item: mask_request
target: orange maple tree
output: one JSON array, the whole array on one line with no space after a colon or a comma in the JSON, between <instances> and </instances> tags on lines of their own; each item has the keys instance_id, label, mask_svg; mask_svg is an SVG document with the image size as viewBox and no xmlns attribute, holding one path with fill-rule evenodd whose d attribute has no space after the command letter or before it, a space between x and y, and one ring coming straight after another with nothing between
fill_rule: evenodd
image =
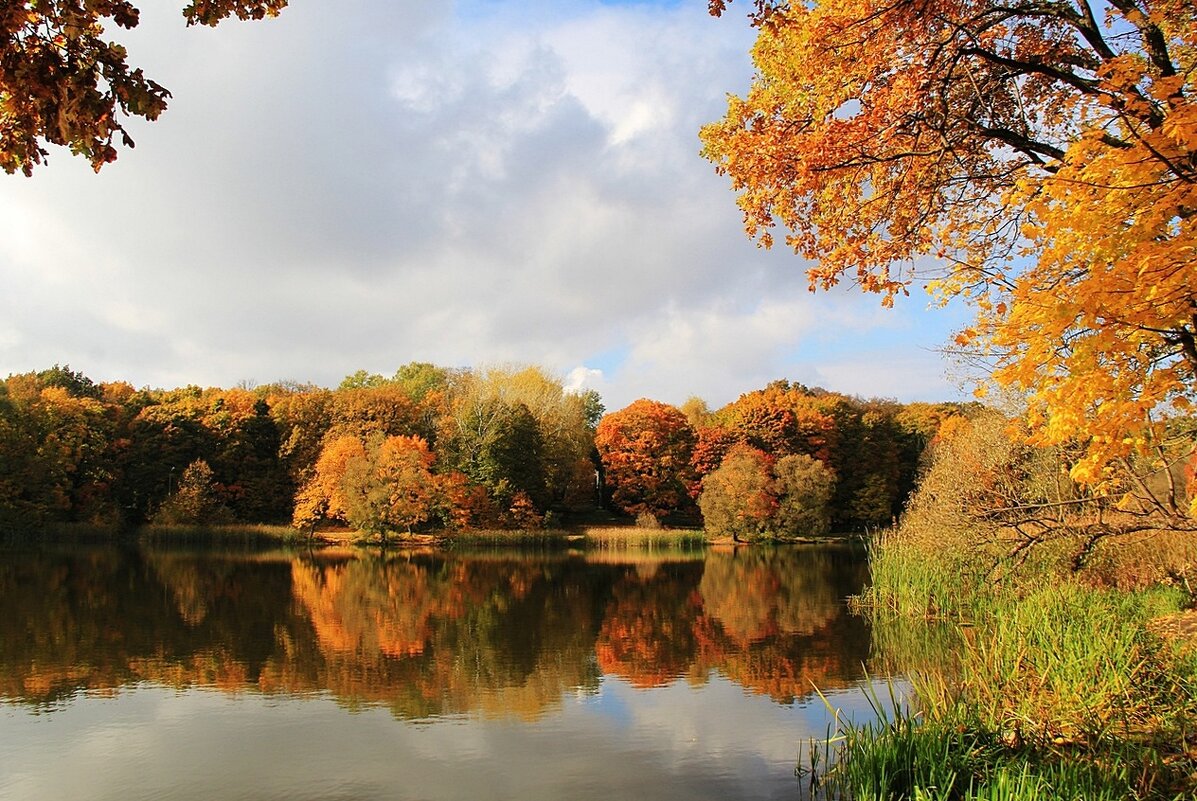
<instances>
[{"instance_id":1,"label":"orange maple tree","mask_svg":"<svg viewBox=\"0 0 1197 801\"><path fill-rule=\"evenodd\" d=\"M747 95L730 98L727 117L703 129L704 154L733 182L749 234L768 247L778 226L787 229L786 243L810 261L810 288L827 288L847 279L889 303L923 278L939 301L962 297L976 309L976 322L960 333L958 344L990 359L997 381L1026 395L1033 442L1081 444L1071 475L1083 483L1102 485L1131 458L1154 457L1156 469L1184 448L1163 451L1166 417L1189 413L1197 381L1197 268L1193 259L1197 218L1197 10L1181 0L1113 0L1097 11L1085 0L1048 3L1000 3L993 0L905 0L881 5L864 0L796 4L757 1L754 19L761 29L752 54L758 72Z\"/></svg>"},{"instance_id":2,"label":"orange maple tree","mask_svg":"<svg viewBox=\"0 0 1197 801\"><path fill-rule=\"evenodd\" d=\"M413 527L428 520L443 503L444 490L440 478L432 472L435 456L424 438L409 436L389 436L384 439L370 443L362 456L350 460L342 480L342 486L347 504L346 520L361 530L381 534L384 541L388 532L403 530L410 533Z\"/></svg>"},{"instance_id":3,"label":"orange maple tree","mask_svg":"<svg viewBox=\"0 0 1197 801\"><path fill-rule=\"evenodd\" d=\"M347 435L333 438L326 442L319 455L313 473L296 494L293 516L293 525L298 528L308 528L311 532L319 522L328 519L346 521L348 502L343 487L344 477L351 461L363 459L367 453L361 440L354 436Z\"/></svg>"},{"instance_id":4,"label":"orange maple tree","mask_svg":"<svg viewBox=\"0 0 1197 801\"><path fill-rule=\"evenodd\" d=\"M685 415L674 406L641 398L622 410L603 416L596 429L595 442L612 502L619 509L630 514L648 513L658 518L689 504L689 488L694 478L691 462L696 436Z\"/></svg>"}]
</instances>

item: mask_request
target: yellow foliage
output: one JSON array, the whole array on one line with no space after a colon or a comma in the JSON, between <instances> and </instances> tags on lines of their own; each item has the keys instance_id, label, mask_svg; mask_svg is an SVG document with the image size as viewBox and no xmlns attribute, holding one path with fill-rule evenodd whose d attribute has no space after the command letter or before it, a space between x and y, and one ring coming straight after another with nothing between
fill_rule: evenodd
<instances>
[{"instance_id":1,"label":"yellow foliage","mask_svg":"<svg viewBox=\"0 0 1197 801\"><path fill-rule=\"evenodd\" d=\"M977 320L956 337L956 344L993 360L997 382L1027 395L1032 442L1086 446L1071 475L1080 482L1101 484L1116 461L1138 454L1161 440L1166 414L1188 412L1197 380L1197 103L1197 26L1191 4L1152 0L1130 15L1110 6L1105 22L1095 19L1088 4L1062 3L1023 9L985 0L936 0L880 6L868 0L798 4L773 11L752 52L759 74L745 98L731 97L726 118L703 129L704 154L733 181L749 234L769 247L776 224L789 229L785 242L815 264L808 272L811 288L828 288L846 279L888 301L920 279L940 302L960 297L975 307Z\"/></svg>"}]
</instances>

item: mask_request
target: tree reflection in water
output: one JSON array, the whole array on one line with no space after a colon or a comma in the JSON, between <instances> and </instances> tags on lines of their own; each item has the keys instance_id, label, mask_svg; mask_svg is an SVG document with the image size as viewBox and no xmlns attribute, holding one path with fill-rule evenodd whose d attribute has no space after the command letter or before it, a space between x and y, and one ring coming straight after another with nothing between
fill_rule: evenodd
<instances>
[{"instance_id":1,"label":"tree reflection in water","mask_svg":"<svg viewBox=\"0 0 1197 801\"><path fill-rule=\"evenodd\" d=\"M865 568L861 555L844 548L758 548L673 555L639 553L589 562L584 555L411 553L390 556L243 554L97 549L7 553L0 572L0 695L11 701L48 709L67 702L76 692L113 693L143 681L175 688L205 687L231 693L326 694L347 707L384 706L403 719L468 713L535 719L559 707L566 696L597 691L604 673L624 678L634 687L656 687L683 679L701 686L715 671L749 691L789 704L819 689L845 687L859 680L870 642L868 628L845 612L843 598L861 587Z\"/></svg>"}]
</instances>

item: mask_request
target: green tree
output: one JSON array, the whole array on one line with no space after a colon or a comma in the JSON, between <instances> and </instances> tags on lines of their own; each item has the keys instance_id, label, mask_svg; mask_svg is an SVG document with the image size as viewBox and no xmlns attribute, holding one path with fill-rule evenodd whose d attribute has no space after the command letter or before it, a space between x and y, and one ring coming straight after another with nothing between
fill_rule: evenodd
<instances>
[{"instance_id":1,"label":"green tree","mask_svg":"<svg viewBox=\"0 0 1197 801\"><path fill-rule=\"evenodd\" d=\"M185 468L179 481L178 488L162 505L154 516L155 522L171 525L185 524L192 525L204 525L228 522L232 516L221 501L211 468L204 460L196 460Z\"/></svg>"},{"instance_id":2,"label":"green tree","mask_svg":"<svg viewBox=\"0 0 1197 801\"><path fill-rule=\"evenodd\" d=\"M52 516L54 509L54 483L48 466L40 456L37 435L17 404L10 398L5 384L0 384L0 531L15 531L24 526L38 525Z\"/></svg>"},{"instance_id":3,"label":"green tree","mask_svg":"<svg viewBox=\"0 0 1197 801\"><path fill-rule=\"evenodd\" d=\"M260 398L254 403L252 415L238 420L224 442L219 455L221 470L228 488L230 506L237 519L246 522L273 522L286 519L291 513L291 499L294 489L280 456L280 439L278 427L271 415L268 403Z\"/></svg>"},{"instance_id":4,"label":"green tree","mask_svg":"<svg viewBox=\"0 0 1197 801\"><path fill-rule=\"evenodd\" d=\"M166 498L178 482L187 466L198 460L211 464L217 453L219 443L216 434L201 421L200 392L197 388L185 388L157 395L156 400L144 406L130 422L127 431L128 446L119 454L119 464L123 477L117 499L131 522L143 522Z\"/></svg>"},{"instance_id":5,"label":"green tree","mask_svg":"<svg viewBox=\"0 0 1197 801\"><path fill-rule=\"evenodd\" d=\"M495 478L482 478L479 460L483 452L508 449L505 443L517 440L526 448L529 465L520 469L523 478L511 478L512 487L526 491L540 510L562 502L570 494L573 482L579 474L577 464L591 455L593 432L591 421L601 407L597 394L567 392L561 380L537 367L494 367L478 372L454 375L448 407L440 422L437 449L449 456L448 463L477 481L496 487ZM511 474L514 455L503 456L496 453L505 473ZM523 406L537 431L535 435L528 431L518 409ZM536 467L541 471L540 479L535 477Z\"/></svg>"},{"instance_id":6,"label":"green tree","mask_svg":"<svg viewBox=\"0 0 1197 801\"><path fill-rule=\"evenodd\" d=\"M540 510L546 509L548 498L543 439L537 422L528 408L521 403L511 404L495 398L475 398L456 407L439 441L442 455L447 469L460 471L474 483L487 487L494 499L505 509L509 506L517 492L523 491Z\"/></svg>"},{"instance_id":7,"label":"green tree","mask_svg":"<svg viewBox=\"0 0 1197 801\"><path fill-rule=\"evenodd\" d=\"M450 370L425 362L411 362L399 367L391 381L399 385L416 401L422 401L433 392L445 392L448 388L452 374Z\"/></svg>"},{"instance_id":8,"label":"green tree","mask_svg":"<svg viewBox=\"0 0 1197 801\"><path fill-rule=\"evenodd\" d=\"M804 454L798 454L780 458L773 467L774 489L777 499L777 505L770 523L770 529L781 538L796 536L823 536L831 530L831 505L836 477L825 463Z\"/></svg>"},{"instance_id":9,"label":"green tree","mask_svg":"<svg viewBox=\"0 0 1197 801\"><path fill-rule=\"evenodd\" d=\"M38 378L44 387L59 387L66 390L72 397L99 399L101 395L101 388L81 372L71 370L69 365L63 366L56 364L51 368L37 373Z\"/></svg>"},{"instance_id":10,"label":"green tree","mask_svg":"<svg viewBox=\"0 0 1197 801\"><path fill-rule=\"evenodd\" d=\"M737 542L754 540L767 535L778 505L772 474L773 459L763 451L750 445L738 444L729 451L718 468L703 478L698 504L703 515L704 527L710 536L730 536Z\"/></svg>"},{"instance_id":11,"label":"green tree","mask_svg":"<svg viewBox=\"0 0 1197 801\"><path fill-rule=\"evenodd\" d=\"M340 391L359 389L367 389L380 387L389 382L380 374L372 374L363 369L360 369L355 372L345 377L336 388Z\"/></svg>"}]
</instances>

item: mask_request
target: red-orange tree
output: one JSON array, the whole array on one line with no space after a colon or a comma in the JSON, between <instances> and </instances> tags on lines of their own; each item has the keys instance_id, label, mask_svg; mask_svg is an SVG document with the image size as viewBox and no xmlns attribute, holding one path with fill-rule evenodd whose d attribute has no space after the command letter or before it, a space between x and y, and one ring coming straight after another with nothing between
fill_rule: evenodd
<instances>
[{"instance_id":1,"label":"red-orange tree","mask_svg":"<svg viewBox=\"0 0 1197 801\"><path fill-rule=\"evenodd\" d=\"M757 1L756 80L745 98L731 97L727 117L703 129L704 153L733 181L749 232L767 247L778 224L789 230L785 242L814 263L808 274L813 289L850 279L888 304L928 269L938 298L962 297L974 305L978 321L960 334L959 343L992 357L997 381L1026 393L1034 440L1043 443L1079 442L1084 449L1071 471L1077 480L1098 485L1124 460L1153 453L1163 437L1162 412L1187 413L1194 395L1197 366L1197 229L1197 10L1184 0L1112 0L1098 12L1085 0L1044 3L1007 3L990 0L900 0L882 5L866 0L791 4Z\"/></svg>"},{"instance_id":2,"label":"red-orange tree","mask_svg":"<svg viewBox=\"0 0 1197 801\"><path fill-rule=\"evenodd\" d=\"M689 505L688 489L694 478L691 462L696 436L685 415L671 405L641 398L622 410L604 416L598 424L595 439L611 501L615 507L629 514L650 514L658 518Z\"/></svg>"},{"instance_id":3,"label":"red-orange tree","mask_svg":"<svg viewBox=\"0 0 1197 801\"><path fill-rule=\"evenodd\" d=\"M134 145L122 121L134 116L154 121L166 108L169 91L126 62L126 48L104 36L106 24L132 30L139 22L139 10L127 0L8 0L0 5L0 167L10 174L19 170L27 175L48 156L42 142L63 145L88 159L96 171L118 157L114 140L130 148ZM253 20L275 15L287 5L287 0L193 0L182 9L187 25L213 25L230 16Z\"/></svg>"},{"instance_id":4,"label":"red-orange tree","mask_svg":"<svg viewBox=\"0 0 1197 801\"><path fill-rule=\"evenodd\" d=\"M719 410L714 416L717 424L738 435L741 440L776 457L792 454L801 453L826 461L830 458L830 442L835 436L835 419L821 409L805 388L781 381L772 383L763 389L743 394L735 401Z\"/></svg>"}]
</instances>

